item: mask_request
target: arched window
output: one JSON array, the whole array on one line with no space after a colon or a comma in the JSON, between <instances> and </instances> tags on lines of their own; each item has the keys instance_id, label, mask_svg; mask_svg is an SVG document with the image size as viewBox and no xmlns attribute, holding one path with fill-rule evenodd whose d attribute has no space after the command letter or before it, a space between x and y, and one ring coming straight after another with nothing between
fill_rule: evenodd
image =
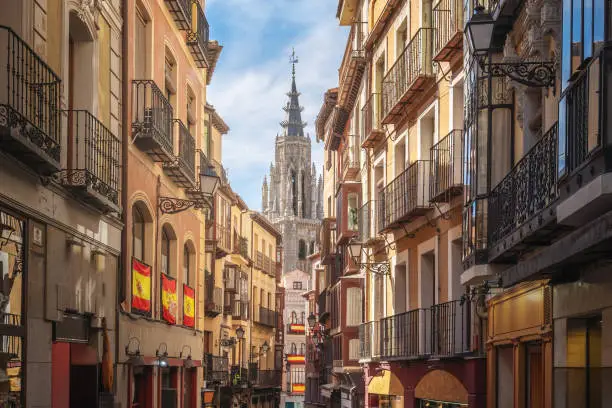
<instances>
[{"instance_id":1,"label":"arched window","mask_svg":"<svg viewBox=\"0 0 612 408\"><path fill-rule=\"evenodd\" d=\"M295 343L291 343L290 350L290 354L297 354L297 347Z\"/></svg>"},{"instance_id":2,"label":"arched window","mask_svg":"<svg viewBox=\"0 0 612 408\"><path fill-rule=\"evenodd\" d=\"M305 311L301 312L301 315L300 324L305 324L305 312L303 312Z\"/></svg>"},{"instance_id":3,"label":"arched window","mask_svg":"<svg viewBox=\"0 0 612 408\"><path fill-rule=\"evenodd\" d=\"M132 210L132 218L133 222L132 227L132 256L140 261L144 261L145 241L145 219L142 213L138 207L134 206Z\"/></svg>"},{"instance_id":4,"label":"arched window","mask_svg":"<svg viewBox=\"0 0 612 408\"><path fill-rule=\"evenodd\" d=\"M314 241L311 241L310 244L310 248L309 253L310 255L314 254L314 251L315 245Z\"/></svg>"},{"instance_id":5,"label":"arched window","mask_svg":"<svg viewBox=\"0 0 612 408\"><path fill-rule=\"evenodd\" d=\"M191 275L192 263L191 261L192 253L188 243L185 243L183 250L183 278L186 285L191 287Z\"/></svg>"},{"instance_id":6,"label":"arched window","mask_svg":"<svg viewBox=\"0 0 612 408\"><path fill-rule=\"evenodd\" d=\"M161 239L161 272L171 276L173 276L173 263L174 259L172 247L173 247L173 242L175 238L174 233L170 227L166 225L162 228Z\"/></svg>"},{"instance_id":7,"label":"arched window","mask_svg":"<svg viewBox=\"0 0 612 408\"><path fill-rule=\"evenodd\" d=\"M300 345L300 351L299 353L300 355L304 355L305 353L305 345L306 344L302 343Z\"/></svg>"},{"instance_id":8,"label":"arched window","mask_svg":"<svg viewBox=\"0 0 612 408\"><path fill-rule=\"evenodd\" d=\"M292 311L291 314L291 323L293 324L297 323L297 313L294 311Z\"/></svg>"},{"instance_id":9,"label":"arched window","mask_svg":"<svg viewBox=\"0 0 612 408\"><path fill-rule=\"evenodd\" d=\"M306 244L304 240L299 240L299 244L298 255L300 260L304 260L306 257Z\"/></svg>"}]
</instances>

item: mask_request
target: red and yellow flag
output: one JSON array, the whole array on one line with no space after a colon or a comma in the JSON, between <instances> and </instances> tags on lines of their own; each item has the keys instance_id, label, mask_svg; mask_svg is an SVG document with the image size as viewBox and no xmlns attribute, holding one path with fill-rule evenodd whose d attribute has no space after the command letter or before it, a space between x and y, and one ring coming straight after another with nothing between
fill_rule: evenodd
<instances>
[{"instance_id":1,"label":"red and yellow flag","mask_svg":"<svg viewBox=\"0 0 612 408\"><path fill-rule=\"evenodd\" d=\"M161 276L162 302L162 317L167 323L172 324L176 324L177 309L178 309L177 299L176 280L162 273Z\"/></svg>"},{"instance_id":2,"label":"red and yellow flag","mask_svg":"<svg viewBox=\"0 0 612 408\"><path fill-rule=\"evenodd\" d=\"M305 357L304 355L288 354L287 355L287 362L293 364L305 364Z\"/></svg>"},{"instance_id":3,"label":"red and yellow flag","mask_svg":"<svg viewBox=\"0 0 612 408\"><path fill-rule=\"evenodd\" d=\"M151 267L139 261L133 257L132 262L132 311L141 313L150 314L151 312Z\"/></svg>"},{"instance_id":4,"label":"red and yellow flag","mask_svg":"<svg viewBox=\"0 0 612 408\"><path fill-rule=\"evenodd\" d=\"M195 323L195 293L193 289L186 285L183 285L183 304L184 310L183 321L183 325L190 327L194 327Z\"/></svg>"},{"instance_id":5,"label":"red and yellow flag","mask_svg":"<svg viewBox=\"0 0 612 408\"><path fill-rule=\"evenodd\" d=\"M304 393L305 391L305 384L301 383L293 383L292 386L291 392L294 393Z\"/></svg>"}]
</instances>

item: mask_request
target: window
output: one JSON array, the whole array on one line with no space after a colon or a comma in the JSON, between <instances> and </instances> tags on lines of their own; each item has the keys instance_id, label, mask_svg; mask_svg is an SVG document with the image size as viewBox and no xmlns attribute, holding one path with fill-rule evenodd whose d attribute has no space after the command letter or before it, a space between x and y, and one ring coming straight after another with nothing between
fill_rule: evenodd
<instances>
[{"instance_id":1,"label":"window","mask_svg":"<svg viewBox=\"0 0 612 408\"><path fill-rule=\"evenodd\" d=\"M300 260L304 260L306 257L306 244L304 240L299 240L298 256Z\"/></svg>"},{"instance_id":2,"label":"window","mask_svg":"<svg viewBox=\"0 0 612 408\"><path fill-rule=\"evenodd\" d=\"M291 314L291 323L293 324L297 323L297 313L294 311L292 311Z\"/></svg>"},{"instance_id":3,"label":"window","mask_svg":"<svg viewBox=\"0 0 612 408\"><path fill-rule=\"evenodd\" d=\"M310 248L309 253L310 255L314 254L314 251L315 245L314 241L311 241L310 244Z\"/></svg>"},{"instance_id":4,"label":"window","mask_svg":"<svg viewBox=\"0 0 612 408\"><path fill-rule=\"evenodd\" d=\"M176 61L168 48L166 48L165 55L165 68L164 66L165 80L164 84L165 86L165 91L164 93L167 99L176 111L176 92L177 88L176 86L177 76Z\"/></svg>"},{"instance_id":5,"label":"window","mask_svg":"<svg viewBox=\"0 0 612 408\"><path fill-rule=\"evenodd\" d=\"M191 287L193 262L192 258L196 252L190 247L190 242L184 244L183 259L183 278L186 285Z\"/></svg>"},{"instance_id":6,"label":"window","mask_svg":"<svg viewBox=\"0 0 612 408\"><path fill-rule=\"evenodd\" d=\"M172 246L172 242L175 236L169 226L165 226L162 228L161 247L161 272L168 275L172 276L172 252L171 250Z\"/></svg>"},{"instance_id":7,"label":"window","mask_svg":"<svg viewBox=\"0 0 612 408\"><path fill-rule=\"evenodd\" d=\"M144 261L145 239L145 222L144 217L139 209L134 205L132 212L133 225L132 226L132 255L139 260Z\"/></svg>"},{"instance_id":8,"label":"window","mask_svg":"<svg viewBox=\"0 0 612 408\"><path fill-rule=\"evenodd\" d=\"M300 281L295 281L297 282L293 282L293 289L300 289L301 291L302 287L302 282Z\"/></svg>"},{"instance_id":9,"label":"window","mask_svg":"<svg viewBox=\"0 0 612 408\"><path fill-rule=\"evenodd\" d=\"M134 36L134 79L145 79L149 78L148 71L149 56L148 53L150 49L150 38L149 34L151 27L150 21L143 7L136 5L136 12Z\"/></svg>"},{"instance_id":10,"label":"window","mask_svg":"<svg viewBox=\"0 0 612 408\"><path fill-rule=\"evenodd\" d=\"M362 297L361 288L353 287L347 288L347 302L346 306L347 310L346 323L347 326L359 326L362 322Z\"/></svg>"},{"instance_id":11,"label":"window","mask_svg":"<svg viewBox=\"0 0 612 408\"><path fill-rule=\"evenodd\" d=\"M188 128L191 135L195 135L196 115L196 99L195 95L193 91L190 87L187 87L186 92L186 123Z\"/></svg>"}]
</instances>

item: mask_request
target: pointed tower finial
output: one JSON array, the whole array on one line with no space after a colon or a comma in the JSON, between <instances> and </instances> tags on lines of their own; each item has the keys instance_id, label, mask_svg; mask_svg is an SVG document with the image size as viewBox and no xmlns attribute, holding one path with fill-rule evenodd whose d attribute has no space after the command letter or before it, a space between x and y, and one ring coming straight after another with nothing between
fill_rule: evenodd
<instances>
[{"instance_id":1,"label":"pointed tower finial","mask_svg":"<svg viewBox=\"0 0 612 408\"><path fill-rule=\"evenodd\" d=\"M295 53L295 50L292 46L292 53L290 58L290 62L292 65L292 77L295 81L295 73L296 75L295 67L295 63L296 65L299 61L299 60Z\"/></svg>"}]
</instances>

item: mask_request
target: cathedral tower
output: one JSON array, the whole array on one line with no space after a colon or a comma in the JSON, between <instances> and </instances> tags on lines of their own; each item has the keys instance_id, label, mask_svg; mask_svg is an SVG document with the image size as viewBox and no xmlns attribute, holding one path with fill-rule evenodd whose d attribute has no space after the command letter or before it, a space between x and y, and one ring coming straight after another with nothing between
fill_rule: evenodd
<instances>
[{"instance_id":1,"label":"cathedral tower","mask_svg":"<svg viewBox=\"0 0 612 408\"><path fill-rule=\"evenodd\" d=\"M292 81L287 103L283 108L286 117L280 124L283 130L276 136L274 162L270 166L269 178L264 178L262 188L262 210L266 216L280 231L283 235L284 256L283 261L283 273L298 269L309 273L309 263L305 258L315 251L316 234L322 215L322 195L317 181L315 164L311 162L311 138L303 131L306 125L301 116L303 109L299 103L299 95L296 83L296 68L297 58L294 53L292 57Z\"/></svg>"}]
</instances>

